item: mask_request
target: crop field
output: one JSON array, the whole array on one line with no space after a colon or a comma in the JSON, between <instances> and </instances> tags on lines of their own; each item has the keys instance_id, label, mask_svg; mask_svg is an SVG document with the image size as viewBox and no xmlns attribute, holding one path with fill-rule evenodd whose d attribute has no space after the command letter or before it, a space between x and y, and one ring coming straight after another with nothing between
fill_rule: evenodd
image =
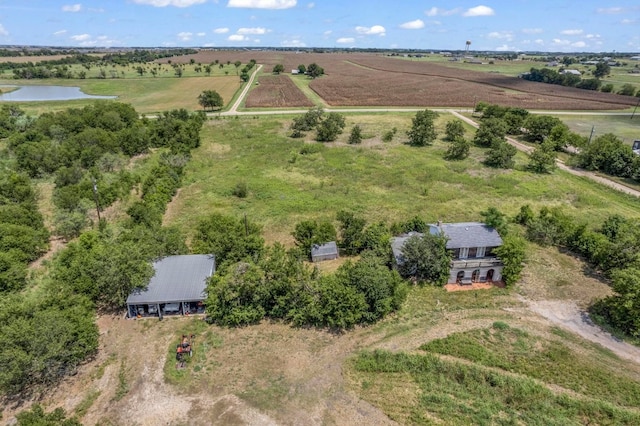
<instances>
[{"instance_id":1,"label":"crop field","mask_svg":"<svg viewBox=\"0 0 640 426\"><path fill-rule=\"evenodd\" d=\"M295 84L288 75L263 75L258 78L259 85L251 90L246 100L245 106L249 108L256 107L311 107L314 105Z\"/></svg>"},{"instance_id":2,"label":"crop field","mask_svg":"<svg viewBox=\"0 0 640 426\"><path fill-rule=\"evenodd\" d=\"M252 59L264 64L267 71L276 64L283 64L285 71L295 68L300 64L316 63L324 68L326 75L311 82L309 86L330 106L421 106L472 107L479 101L530 109L583 110L599 110L624 109L635 105L637 99L618 95L530 82L502 74L454 68L427 61L410 61L370 54L354 53L317 54L255 51L251 52L215 51L204 51L197 54L174 58L173 62L188 62L192 59L198 62L206 63L214 60L247 62Z\"/></svg>"}]
</instances>

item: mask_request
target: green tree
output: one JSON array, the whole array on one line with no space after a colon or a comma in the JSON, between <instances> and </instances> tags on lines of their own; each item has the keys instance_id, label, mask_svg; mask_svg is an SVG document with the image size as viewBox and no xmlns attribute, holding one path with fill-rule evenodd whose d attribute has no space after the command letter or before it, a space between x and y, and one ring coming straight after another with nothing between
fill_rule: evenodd
<instances>
[{"instance_id":1,"label":"green tree","mask_svg":"<svg viewBox=\"0 0 640 426\"><path fill-rule=\"evenodd\" d=\"M484 163L491 167L508 169L514 167L515 163L514 157L518 150L513 146L502 140L497 139L493 143L486 156Z\"/></svg>"},{"instance_id":2,"label":"green tree","mask_svg":"<svg viewBox=\"0 0 640 426\"><path fill-rule=\"evenodd\" d=\"M629 83L625 83L620 89L617 93L621 95L630 96L634 96L636 92L636 90L635 86Z\"/></svg>"},{"instance_id":3,"label":"green tree","mask_svg":"<svg viewBox=\"0 0 640 426\"><path fill-rule=\"evenodd\" d=\"M307 220L296 224L295 229L292 235L294 238L296 246L304 253L304 256L310 259L311 253L311 249L314 244L322 244L333 241L336 241L336 230L332 223L328 221L323 221Z\"/></svg>"},{"instance_id":4,"label":"green tree","mask_svg":"<svg viewBox=\"0 0 640 426\"><path fill-rule=\"evenodd\" d=\"M233 217L215 213L199 221L196 227L196 231L192 242L193 252L203 254L214 254L218 265L228 262L232 263L240 261L246 258L257 258L263 249L264 241L260 234L260 227L248 220L239 220Z\"/></svg>"},{"instance_id":5,"label":"green tree","mask_svg":"<svg viewBox=\"0 0 640 426\"><path fill-rule=\"evenodd\" d=\"M502 272L502 281L508 286L515 284L520 278L524 264L526 252L526 242L519 236L513 234L509 234L503 237L503 245L494 250L496 254L504 264Z\"/></svg>"},{"instance_id":6,"label":"green tree","mask_svg":"<svg viewBox=\"0 0 640 426\"><path fill-rule=\"evenodd\" d=\"M363 295L368 308L362 313L362 322L373 323L390 313L399 309L406 298L408 287L397 272L391 270L386 266L376 256L365 255L355 263L349 261L341 266L336 273L337 279L346 286L353 288Z\"/></svg>"},{"instance_id":7,"label":"green tree","mask_svg":"<svg viewBox=\"0 0 640 426\"><path fill-rule=\"evenodd\" d=\"M352 128L348 142L350 144L360 144L362 141L362 131L361 127L357 124L352 127Z\"/></svg>"},{"instance_id":8,"label":"green tree","mask_svg":"<svg viewBox=\"0 0 640 426\"><path fill-rule=\"evenodd\" d=\"M17 426L83 426L75 417L67 418L65 410L61 407L57 408L50 413L46 413L42 407L38 404L33 404L29 410L22 411L16 415Z\"/></svg>"},{"instance_id":9,"label":"green tree","mask_svg":"<svg viewBox=\"0 0 640 426\"><path fill-rule=\"evenodd\" d=\"M445 154L445 158L448 160L463 160L469 156L471 144L465 138L460 136L452 140Z\"/></svg>"},{"instance_id":10,"label":"green tree","mask_svg":"<svg viewBox=\"0 0 640 426\"><path fill-rule=\"evenodd\" d=\"M597 63L594 71L593 72L593 76L599 79L600 79L609 75L611 71L611 69L607 62L602 61Z\"/></svg>"},{"instance_id":11,"label":"green tree","mask_svg":"<svg viewBox=\"0 0 640 426\"><path fill-rule=\"evenodd\" d=\"M344 115L336 112L329 112L326 116L317 126L316 140L320 142L328 142L337 140L338 135L342 133L345 126L345 120Z\"/></svg>"},{"instance_id":12,"label":"green tree","mask_svg":"<svg viewBox=\"0 0 640 426\"><path fill-rule=\"evenodd\" d=\"M524 124L524 126L527 130L525 136L528 141L536 143L542 143L545 139L551 135L552 129L557 126L565 126L559 118L546 115L529 115Z\"/></svg>"},{"instance_id":13,"label":"green tree","mask_svg":"<svg viewBox=\"0 0 640 426\"><path fill-rule=\"evenodd\" d=\"M452 142L459 138L464 138L464 127L463 122L459 119L454 119L446 123L445 132L445 140Z\"/></svg>"},{"instance_id":14,"label":"green tree","mask_svg":"<svg viewBox=\"0 0 640 426\"><path fill-rule=\"evenodd\" d=\"M531 171L538 173L551 173L556 167L556 153L554 150L554 144L550 141L546 141L539 145L538 145L530 155L528 167Z\"/></svg>"},{"instance_id":15,"label":"green tree","mask_svg":"<svg viewBox=\"0 0 640 426\"><path fill-rule=\"evenodd\" d=\"M437 134L434 122L438 115L436 112L427 109L423 111L418 111L412 120L412 127L407 133L409 139L408 144L412 146L428 146L432 144L437 137Z\"/></svg>"},{"instance_id":16,"label":"green tree","mask_svg":"<svg viewBox=\"0 0 640 426\"><path fill-rule=\"evenodd\" d=\"M504 140L507 130L506 125L502 119L491 117L492 118L483 119L480 124L478 129L477 129L473 139L473 143L478 146L485 147L489 147L497 140Z\"/></svg>"},{"instance_id":17,"label":"green tree","mask_svg":"<svg viewBox=\"0 0 640 426\"><path fill-rule=\"evenodd\" d=\"M355 215L354 213L342 210L337 213L336 217L340 225L340 239L338 243L343 250L346 255L355 255L361 252L364 248L363 233L366 223L364 219Z\"/></svg>"},{"instance_id":18,"label":"green tree","mask_svg":"<svg viewBox=\"0 0 640 426\"><path fill-rule=\"evenodd\" d=\"M238 71L240 67L242 64L242 62L238 60L234 62L234 66L236 70L236 74L238 75L239 73Z\"/></svg>"},{"instance_id":19,"label":"green tree","mask_svg":"<svg viewBox=\"0 0 640 426\"><path fill-rule=\"evenodd\" d=\"M451 256L446 247L447 239L443 236L426 233L423 235L410 237L405 243L402 249L401 259L398 266L398 270L401 275L406 278L412 278L421 283L428 282L438 285L445 285L449 276L450 262Z\"/></svg>"},{"instance_id":20,"label":"green tree","mask_svg":"<svg viewBox=\"0 0 640 426\"><path fill-rule=\"evenodd\" d=\"M306 74L313 79L319 77L324 74L324 69L315 63L311 63L306 69Z\"/></svg>"},{"instance_id":21,"label":"green tree","mask_svg":"<svg viewBox=\"0 0 640 426\"><path fill-rule=\"evenodd\" d=\"M223 108L224 102L221 96L217 91L213 90L204 90L198 97L198 101L201 106L205 109L218 109Z\"/></svg>"},{"instance_id":22,"label":"green tree","mask_svg":"<svg viewBox=\"0 0 640 426\"><path fill-rule=\"evenodd\" d=\"M279 74L284 71L284 66L281 64L276 64L273 68L272 72L275 74Z\"/></svg>"},{"instance_id":23,"label":"green tree","mask_svg":"<svg viewBox=\"0 0 640 426\"><path fill-rule=\"evenodd\" d=\"M494 228L498 233L502 235L507 233L507 219L505 214L495 207L491 206L486 210L479 213L483 218L483 222L488 226Z\"/></svg>"},{"instance_id":24,"label":"green tree","mask_svg":"<svg viewBox=\"0 0 640 426\"><path fill-rule=\"evenodd\" d=\"M306 66L303 64L299 64L297 68L299 73L301 74L305 74L307 71Z\"/></svg>"}]
</instances>

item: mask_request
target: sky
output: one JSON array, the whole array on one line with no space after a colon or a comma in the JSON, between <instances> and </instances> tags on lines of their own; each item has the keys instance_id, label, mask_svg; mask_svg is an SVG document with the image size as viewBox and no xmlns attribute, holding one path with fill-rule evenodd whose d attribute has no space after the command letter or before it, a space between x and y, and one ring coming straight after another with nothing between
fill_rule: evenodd
<instances>
[{"instance_id":1,"label":"sky","mask_svg":"<svg viewBox=\"0 0 640 426\"><path fill-rule=\"evenodd\" d=\"M392 0L86 0L82 2L50 0L0 0L0 45L21 45L79 47L313 47L462 50L470 40L470 50L489 51L593 52L640 52L640 0L453 0L443 1Z\"/></svg>"}]
</instances>

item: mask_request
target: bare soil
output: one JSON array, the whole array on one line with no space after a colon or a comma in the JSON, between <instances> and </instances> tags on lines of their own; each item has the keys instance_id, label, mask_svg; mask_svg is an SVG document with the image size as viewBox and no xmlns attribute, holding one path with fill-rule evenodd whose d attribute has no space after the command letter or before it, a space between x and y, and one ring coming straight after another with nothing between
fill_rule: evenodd
<instances>
[{"instance_id":1,"label":"bare soil","mask_svg":"<svg viewBox=\"0 0 640 426\"><path fill-rule=\"evenodd\" d=\"M263 75L258 78L259 85L251 90L245 104L247 108L260 107L311 107L314 105L302 92L287 75Z\"/></svg>"}]
</instances>

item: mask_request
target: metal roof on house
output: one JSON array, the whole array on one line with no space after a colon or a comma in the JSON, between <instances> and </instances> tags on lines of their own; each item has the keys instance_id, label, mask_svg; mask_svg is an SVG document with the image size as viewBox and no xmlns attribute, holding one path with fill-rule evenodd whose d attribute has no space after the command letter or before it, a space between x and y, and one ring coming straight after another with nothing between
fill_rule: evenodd
<instances>
[{"instance_id":1,"label":"metal roof on house","mask_svg":"<svg viewBox=\"0 0 640 426\"><path fill-rule=\"evenodd\" d=\"M151 279L146 290L136 291L127 297L127 304L137 304L166 303L188 301L199 301L204 300L207 280L215 272L215 256L207 255L182 255L166 257L154 263L153 266L155 273Z\"/></svg>"},{"instance_id":2,"label":"metal roof on house","mask_svg":"<svg viewBox=\"0 0 640 426\"><path fill-rule=\"evenodd\" d=\"M483 223L475 222L466 222L464 223L457 223L441 224L439 227L448 239L446 247L449 249L453 249L467 247L497 247L503 244L501 237L495 229Z\"/></svg>"},{"instance_id":3,"label":"metal roof on house","mask_svg":"<svg viewBox=\"0 0 640 426\"><path fill-rule=\"evenodd\" d=\"M317 256L333 255L338 254L338 249L335 241L331 241L318 246L317 244L313 245L311 249L311 253L312 257Z\"/></svg>"}]
</instances>

